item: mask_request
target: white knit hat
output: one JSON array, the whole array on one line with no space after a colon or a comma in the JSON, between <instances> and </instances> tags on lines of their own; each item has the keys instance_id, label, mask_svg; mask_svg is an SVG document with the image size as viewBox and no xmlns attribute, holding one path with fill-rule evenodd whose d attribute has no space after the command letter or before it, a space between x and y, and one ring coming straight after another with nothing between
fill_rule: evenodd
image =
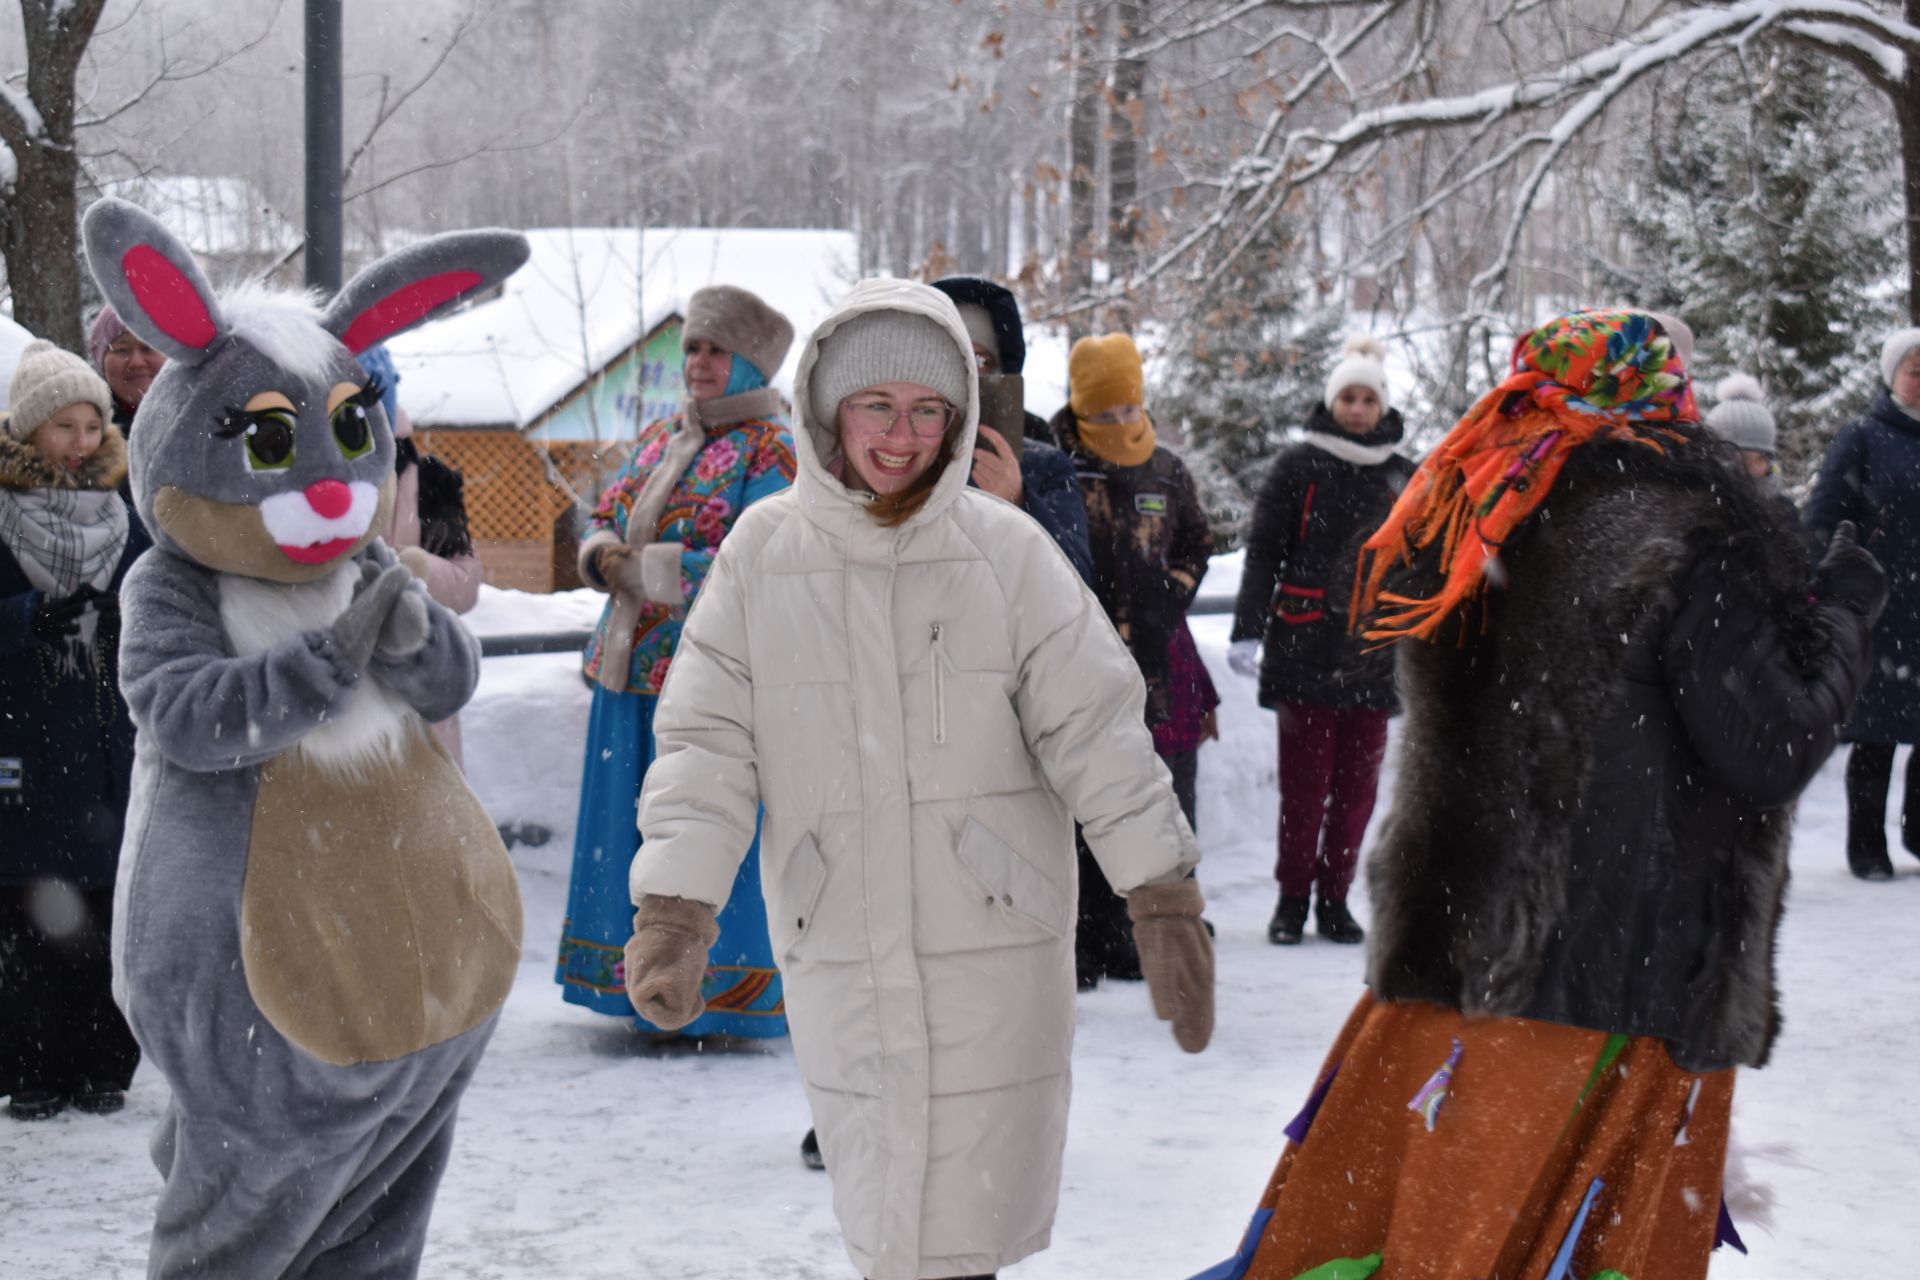
<instances>
[{"instance_id":1,"label":"white knit hat","mask_svg":"<svg viewBox=\"0 0 1920 1280\"><path fill-rule=\"evenodd\" d=\"M1891 389L1897 370L1908 354L1920 348L1920 328L1902 328L1889 336L1883 346L1880 359L1880 367L1883 383Z\"/></svg>"},{"instance_id":2,"label":"white knit hat","mask_svg":"<svg viewBox=\"0 0 1920 1280\"><path fill-rule=\"evenodd\" d=\"M1764 402L1764 392L1757 380L1745 373L1736 373L1722 380L1713 390L1717 404L1707 417L1707 427L1739 449L1766 453L1771 456L1776 452L1777 430L1775 419Z\"/></svg>"},{"instance_id":3,"label":"white knit hat","mask_svg":"<svg viewBox=\"0 0 1920 1280\"><path fill-rule=\"evenodd\" d=\"M1324 406L1331 410L1339 393L1348 387L1361 386L1373 390L1378 398L1383 412L1391 406L1384 368L1385 348L1371 335L1361 334L1348 339L1343 348L1342 356L1328 376L1323 397Z\"/></svg>"},{"instance_id":4,"label":"white knit hat","mask_svg":"<svg viewBox=\"0 0 1920 1280\"><path fill-rule=\"evenodd\" d=\"M6 431L16 439L25 440L59 411L75 403L90 403L99 409L104 424L112 421L112 403L107 382L83 359L45 340L35 340L22 349L10 386Z\"/></svg>"},{"instance_id":5,"label":"white knit hat","mask_svg":"<svg viewBox=\"0 0 1920 1280\"><path fill-rule=\"evenodd\" d=\"M957 407L965 408L969 388L968 369L952 333L932 318L910 312L883 310L856 314L820 340L809 380L810 409L818 424L832 425L841 400L864 389L891 382L915 383L930 388Z\"/></svg>"}]
</instances>

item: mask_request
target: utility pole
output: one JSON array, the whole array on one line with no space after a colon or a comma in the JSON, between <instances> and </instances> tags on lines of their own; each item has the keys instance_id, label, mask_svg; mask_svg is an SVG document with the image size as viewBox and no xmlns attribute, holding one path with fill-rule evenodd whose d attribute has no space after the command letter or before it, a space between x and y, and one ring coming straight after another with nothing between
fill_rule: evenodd
<instances>
[{"instance_id":1,"label":"utility pole","mask_svg":"<svg viewBox=\"0 0 1920 1280\"><path fill-rule=\"evenodd\" d=\"M342 202L341 175L343 148L342 100L343 42L342 0L305 0L306 104L305 280L308 287L332 296L342 285Z\"/></svg>"}]
</instances>

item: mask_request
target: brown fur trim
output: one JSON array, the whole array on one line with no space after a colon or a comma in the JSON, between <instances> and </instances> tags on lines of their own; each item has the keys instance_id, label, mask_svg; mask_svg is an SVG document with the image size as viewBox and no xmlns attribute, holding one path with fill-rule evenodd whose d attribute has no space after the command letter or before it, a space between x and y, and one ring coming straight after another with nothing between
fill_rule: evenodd
<instances>
[{"instance_id":1,"label":"brown fur trim","mask_svg":"<svg viewBox=\"0 0 1920 1280\"><path fill-rule=\"evenodd\" d=\"M126 443L118 428L110 423L106 425L100 447L78 471L69 471L44 455L28 441L0 432L0 487L19 490L42 488L109 490L116 488L126 476L128 465Z\"/></svg>"}]
</instances>

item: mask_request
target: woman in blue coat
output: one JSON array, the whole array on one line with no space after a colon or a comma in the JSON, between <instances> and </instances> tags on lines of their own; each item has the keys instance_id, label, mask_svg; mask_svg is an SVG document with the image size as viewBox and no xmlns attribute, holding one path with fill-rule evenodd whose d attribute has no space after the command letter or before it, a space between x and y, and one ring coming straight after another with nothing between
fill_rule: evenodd
<instances>
[{"instance_id":1,"label":"woman in blue coat","mask_svg":"<svg viewBox=\"0 0 1920 1280\"><path fill-rule=\"evenodd\" d=\"M116 683L119 586L144 541L130 537L129 512L117 489L127 469L126 446L114 425L108 386L83 361L42 341L24 350L11 386L11 413L0 427L0 832L0 1080L13 1119L45 1119L69 1105L99 1114L119 1110L140 1053L111 995L108 942L121 832L128 799L134 732Z\"/></svg>"},{"instance_id":2,"label":"woman in blue coat","mask_svg":"<svg viewBox=\"0 0 1920 1280\"><path fill-rule=\"evenodd\" d=\"M1920 742L1920 582L1909 567L1920 563L1920 327L1896 331L1884 344L1881 357L1883 387L1865 414L1838 433L1823 462L1804 517L1811 534L1823 545L1843 519L1857 522L1861 544L1890 569L1891 599L1874 632L1876 665L1854 708L1843 737L1854 744L1847 765L1848 826L1847 855L1854 876L1880 881L1893 877L1885 833L1885 810L1896 745ZM1901 830L1907 851L1920 854L1920 752L1908 764Z\"/></svg>"},{"instance_id":3,"label":"woman in blue coat","mask_svg":"<svg viewBox=\"0 0 1920 1280\"><path fill-rule=\"evenodd\" d=\"M653 715L679 642L681 627L727 534L746 507L791 485L795 460L779 394L767 382L784 360L794 332L786 318L745 289L722 285L699 289L690 296L682 336L687 401L682 413L644 426L628 462L601 498L578 561L584 582L610 596L585 656L585 675L594 685L572 869L556 974L566 1000L656 1033L662 1030L636 1014L626 994L623 948L633 930L628 875L639 841L635 812L641 785L654 759ZM787 1034L783 986L773 956L760 886L757 841L743 862L709 956L702 992L706 1013L677 1031L684 1036L780 1037Z\"/></svg>"}]
</instances>

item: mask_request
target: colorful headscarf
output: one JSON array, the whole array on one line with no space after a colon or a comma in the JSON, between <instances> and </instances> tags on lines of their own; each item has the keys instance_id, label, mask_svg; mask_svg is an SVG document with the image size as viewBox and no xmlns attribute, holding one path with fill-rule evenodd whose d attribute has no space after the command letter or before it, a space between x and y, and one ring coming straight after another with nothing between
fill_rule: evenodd
<instances>
[{"instance_id":1,"label":"colorful headscarf","mask_svg":"<svg viewBox=\"0 0 1920 1280\"><path fill-rule=\"evenodd\" d=\"M1681 435L1649 424L1697 421L1699 416L1684 366L1662 326L1643 312L1582 311L1555 319L1522 338L1514 348L1511 375L1480 399L1422 464L1379 529L1365 542L1357 568L1354 625L1378 606L1387 607L1363 633L1371 640L1432 639L1444 620L1484 589L1488 564L1513 532L1545 499L1572 450L1598 439L1626 441L1664 452L1663 441L1678 442ZM1381 590L1386 574L1438 541L1442 586L1422 600Z\"/></svg>"}]
</instances>

